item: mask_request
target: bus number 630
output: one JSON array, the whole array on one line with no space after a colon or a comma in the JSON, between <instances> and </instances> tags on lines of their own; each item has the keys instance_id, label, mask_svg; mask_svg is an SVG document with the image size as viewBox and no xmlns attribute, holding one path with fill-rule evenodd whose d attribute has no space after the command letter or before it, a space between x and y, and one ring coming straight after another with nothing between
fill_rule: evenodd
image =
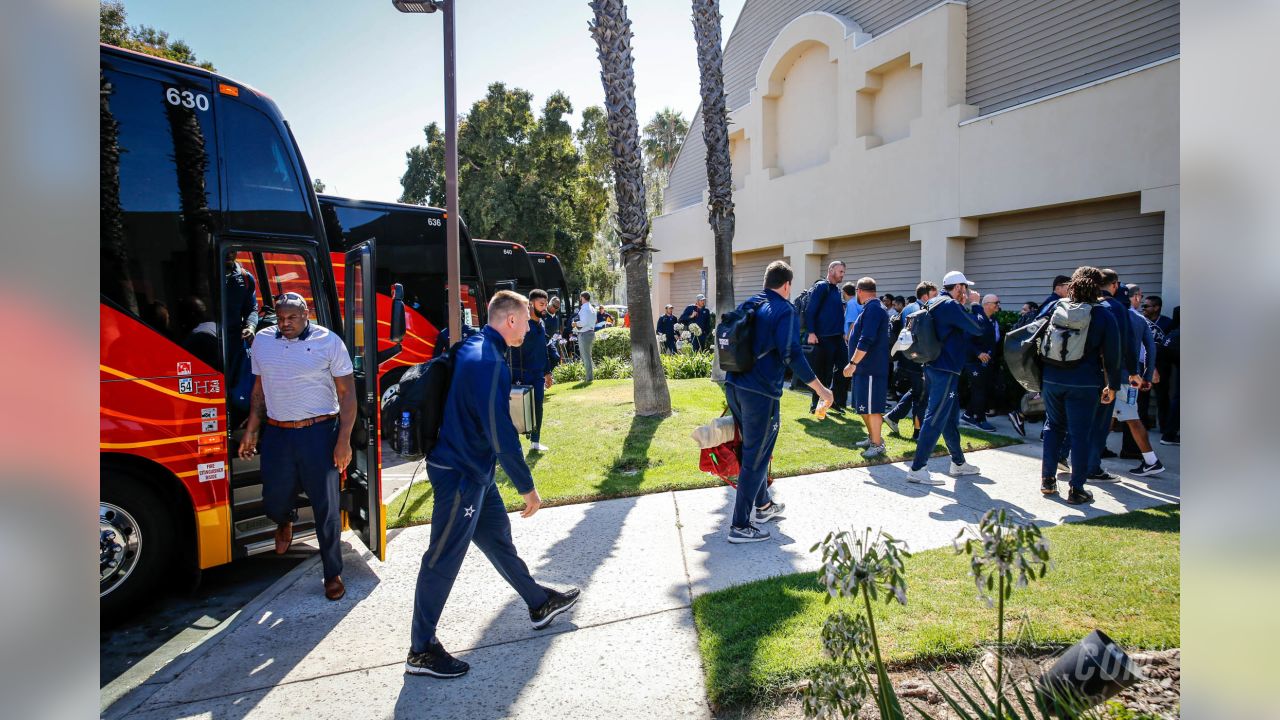
<instances>
[{"instance_id":1,"label":"bus number 630","mask_svg":"<svg viewBox=\"0 0 1280 720\"><path fill-rule=\"evenodd\" d=\"M182 106L188 108L194 108L200 111L209 111L210 103L208 96L202 93L195 93L189 90L183 90L173 87L168 87L165 92L165 96L168 103L175 106Z\"/></svg>"}]
</instances>

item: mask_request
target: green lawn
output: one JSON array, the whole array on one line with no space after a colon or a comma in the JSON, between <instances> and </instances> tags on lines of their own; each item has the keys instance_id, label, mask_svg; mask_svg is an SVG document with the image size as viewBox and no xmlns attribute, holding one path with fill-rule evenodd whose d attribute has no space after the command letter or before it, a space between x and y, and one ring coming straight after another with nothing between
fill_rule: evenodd
<instances>
[{"instance_id":1,"label":"green lawn","mask_svg":"<svg viewBox=\"0 0 1280 720\"><path fill-rule=\"evenodd\" d=\"M1015 591L1006 610L1006 637L1016 637L1026 612L1036 641L1072 644L1094 629L1102 629L1123 646L1156 649L1179 646L1179 573L1180 507L1168 506L1047 528L1053 565L1045 579ZM767 700L786 690L825 660L819 635L825 618L841 607L841 601L824 602L825 595L814 573L801 573L752 583L701 596L693 602L709 697L718 706L752 704ZM922 552L906 560L908 606L877 604L875 621L887 662L901 662L933 659L971 653L979 643L995 641L995 612L978 599L968 572L967 556L957 556L950 547Z\"/></svg>"},{"instance_id":2,"label":"green lawn","mask_svg":"<svg viewBox=\"0 0 1280 720\"><path fill-rule=\"evenodd\" d=\"M633 415L632 380L597 381L590 385L556 385L547 394L541 441L552 449L550 453L527 455L544 504L556 505L682 489L716 486L723 481L697 470L699 452L690 435L694 428L720 416L726 406L722 390L707 379L669 381L674 413L668 418L638 418ZM809 395L787 391L782 401L782 424L772 465L775 478L869 464L852 445L866 436L863 423L855 416L830 415L822 422L808 414ZM408 497L398 497L388 504L388 527L396 527L429 522L432 505L430 484L421 480L408 491ZM974 450L1016 443L1014 439L962 428L966 448ZM890 460L902 460L914 452L914 442L886 435ZM499 468L498 483L508 509L523 507L523 501ZM902 423L903 431L909 431L909 422Z\"/></svg>"}]
</instances>

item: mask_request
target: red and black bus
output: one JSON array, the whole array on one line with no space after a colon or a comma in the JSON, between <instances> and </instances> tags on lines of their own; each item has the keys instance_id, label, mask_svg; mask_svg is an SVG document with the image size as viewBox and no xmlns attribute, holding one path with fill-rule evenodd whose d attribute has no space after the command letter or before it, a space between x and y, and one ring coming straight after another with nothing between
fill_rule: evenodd
<instances>
[{"instance_id":1,"label":"red and black bus","mask_svg":"<svg viewBox=\"0 0 1280 720\"><path fill-rule=\"evenodd\" d=\"M532 290L540 286L528 253L523 245L505 241L482 239L477 239L472 242L486 282L487 297L490 297L499 290L511 290L526 295Z\"/></svg>"},{"instance_id":2,"label":"red and black bus","mask_svg":"<svg viewBox=\"0 0 1280 720\"><path fill-rule=\"evenodd\" d=\"M347 281L341 304L319 205L291 130L272 100L249 86L204 70L104 45L100 51L101 291L100 324L100 609L108 616L139 603L162 576L178 567L198 571L273 548L274 523L263 515L258 457L243 462L236 456L253 379L249 369L252 332L271 323L272 297L288 289L307 298L313 320L342 334L354 358L359 416L353 436L353 457L341 493L345 522L380 559L386 554L378 443L375 237L345 246L340 266ZM300 498L296 538L312 528L309 506ZM399 333L405 319L402 309L389 320Z\"/></svg>"},{"instance_id":3,"label":"red and black bus","mask_svg":"<svg viewBox=\"0 0 1280 720\"><path fill-rule=\"evenodd\" d=\"M378 290L378 343L380 352L386 353L395 346L389 335L392 297L385 292L398 285L402 289L407 321L400 352L379 364L382 389L398 382L406 367L429 360L432 356L438 333L447 328L447 291L445 211L438 208L387 202L357 200L320 194L319 202L334 260L334 270L339 291L344 285L341 269L344 251L376 238L378 249L374 278ZM476 328L484 326L487 303L483 273L465 224L460 221L461 322Z\"/></svg>"}]
</instances>

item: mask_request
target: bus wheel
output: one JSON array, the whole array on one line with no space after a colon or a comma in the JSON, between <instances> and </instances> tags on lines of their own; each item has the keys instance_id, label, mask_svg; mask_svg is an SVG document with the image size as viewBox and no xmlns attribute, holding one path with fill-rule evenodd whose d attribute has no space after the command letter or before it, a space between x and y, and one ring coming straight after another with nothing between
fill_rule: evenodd
<instances>
[{"instance_id":1,"label":"bus wheel","mask_svg":"<svg viewBox=\"0 0 1280 720\"><path fill-rule=\"evenodd\" d=\"M126 473L104 468L100 496L100 614L105 617L117 617L138 606L156 585L169 563L176 540L172 522L168 518L165 505L144 481Z\"/></svg>"}]
</instances>

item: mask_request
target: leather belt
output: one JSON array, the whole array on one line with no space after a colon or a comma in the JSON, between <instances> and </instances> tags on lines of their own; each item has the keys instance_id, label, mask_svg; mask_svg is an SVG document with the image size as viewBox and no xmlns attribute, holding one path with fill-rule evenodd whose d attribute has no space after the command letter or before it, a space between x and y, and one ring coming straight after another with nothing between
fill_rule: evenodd
<instances>
[{"instance_id":1,"label":"leather belt","mask_svg":"<svg viewBox=\"0 0 1280 720\"><path fill-rule=\"evenodd\" d=\"M295 429L304 428L333 419L338 417L338 414L328 414L295 421L279 421L268 417L267 424L278 427L289 429Z\"/></svg>"}]
</instances>

